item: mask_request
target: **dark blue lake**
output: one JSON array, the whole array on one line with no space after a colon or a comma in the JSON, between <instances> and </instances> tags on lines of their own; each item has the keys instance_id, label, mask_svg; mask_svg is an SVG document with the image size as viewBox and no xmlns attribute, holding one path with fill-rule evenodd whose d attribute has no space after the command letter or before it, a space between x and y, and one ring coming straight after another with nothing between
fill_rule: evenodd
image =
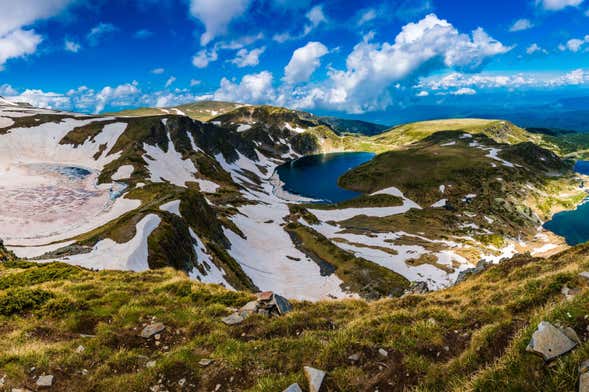
<instances>
[{"instance_id":1,"label":"dark blue lake","mask_svg":"<svg viewBox=\"0 0 589 392\"><path fill-rule=\"evenodd\" d=\"M552 220L545 223L543 227L565 238L566 242L570 245L575 245L589 241L589 202L584 202L574 210L561 212L553 216ZM589 161L578 161L575 165L575 170L582 174L589 175Z\"/></svg>"},{"instance_id":2,"label":"dark blue lake","mask_svg":"<svg viewBox=\"0 0 589 392\"><path fill-rule=\"evenodd\" d=\"M335 153L307 156L277 167L278 174L282 182L284 182L284 189L291 193L314 199L333 202L339 202L351 199L360 195L360 193L343 189L336 184L339 177L349 170L358 166L372 159L375 154L363 152L347 152L345 153Z\"/></svg>"}]
</instances>

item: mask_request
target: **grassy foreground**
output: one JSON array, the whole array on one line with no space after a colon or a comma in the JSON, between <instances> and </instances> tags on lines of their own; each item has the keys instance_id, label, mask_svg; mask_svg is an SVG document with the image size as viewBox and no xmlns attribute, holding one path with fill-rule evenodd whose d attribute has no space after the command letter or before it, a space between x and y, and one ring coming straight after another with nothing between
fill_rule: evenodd
<instances>
[{"instance_id":1,"label":"grassy foreground","mask_svg":"<svg viewBox=\"0 0 589 392\"><path fill-rule=\"evenodd\" d=\"M453 390L502 391L572 391L576 388L578 364L589 357L589 283L577 274L589 268L589 246L580 246L548 259L520 256L477 275L454 287L438 292L370 302L362 300L329 301L317 303L294 302L294 311L280 318L251 317L240 325L226 326L219 319L253 298L249 293L228 291L221 287L189 281L184 274L168 269L138 273L105 271L95 272L63 264L42 265L14 260L6 252L0 255L7 260L0 265L0 379L5 376L3 389L26 387L34 391L36 377L45 373L55 376L52 391L139 391L166 390L281 391L293 381L305 386L302 366L309 365L326 370L325 391ZM531 335L542 319L574 328L584 344L546 366L540 357L524 351ZM159 340L138 337L145 324L155 320L166 324ZM581 290L570 302L560 293L564 285ZM204 358L214 360L207 367L197 363ZM359 359L353 363L347 358L356 353ZM389 352L386 357L377 352L381 348Z\"/></svg>"}]
</instances>

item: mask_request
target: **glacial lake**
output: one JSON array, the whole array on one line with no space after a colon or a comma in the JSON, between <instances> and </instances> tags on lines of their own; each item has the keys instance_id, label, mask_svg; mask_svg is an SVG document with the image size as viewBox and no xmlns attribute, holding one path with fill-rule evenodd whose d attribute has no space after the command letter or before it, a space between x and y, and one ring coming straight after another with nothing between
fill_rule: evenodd
<instances>
[{"instance_id":1,"label":"glacial lake","mask_svg":"<svg viewBox=\"0 0 589 392\"><path fill-rule=\"evenodd\" d=\"M349 170L371 160L375 155L374 153L360 152L345 152L343 153L333 153L307 156L282 165L277 168L277 172L281 181L284 183L284 189L290 193L319 200L333 202L339 202L351 199L360 195L360 193L344 189L338 186L337 182L339 177Z\"/></svg>"},{"instance_id":2,"label":"glacial lake","mask_svg":"<svg viewBox=\"0 0 589 392\"><path fill-rule=\"evenodd\" d=\"M570 245L575 245L589 241L589 198L588 198L574 210L564 211L554 215L552 219L544 224L544 228L553 232L565 238L566 242ZM578 161L575 165L575 170L579 173L589 175L589 161Z\"/></svg>"}]
</instances>

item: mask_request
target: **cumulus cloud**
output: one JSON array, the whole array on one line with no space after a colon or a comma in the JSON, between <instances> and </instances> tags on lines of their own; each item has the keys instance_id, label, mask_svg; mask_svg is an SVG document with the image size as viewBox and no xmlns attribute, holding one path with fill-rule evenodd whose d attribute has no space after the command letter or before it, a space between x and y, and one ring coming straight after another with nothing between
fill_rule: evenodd
<instances>
[{"instance_id":1,"label":"cumulus cloud","mask_svg":"<svg viewBox=\"0 0 589 392\"><path fill-rule=\"evenodd\" d=\"M240 49L236 54L236 57L230 62L241 68L249 66L255 66L259 64L259 58L265 51L267 47L262 47L249 50L245 48Z\"/></svg>"},{"instance_id":2,"label":"cumulus cloud","mask_svg":"<svg viewBox=\"0 0 589 392\"><path fill-rule=\"evenodd\" d=\"M42 40L41 36L37 34L32 30L27 30L17 29L0 37L0 71L4 69L4 64L10 59L23 57L35 53L38 46Z\"/></svg>"},{"instance_id":3,"label":"cumulus cloud","mask_svg":"<svg viewBox=\"0 0 589 392\"><path fill-rule=\"evenodd\" d=\"M509 31L514 32L516 32L530 29L531 28L535 26L532 23L529 19L520 19L516 21L515 21L513 25L510 27Z\"/></svg>"},{"instance_id":4,"label":"cumulus cloud","mask_svg":"<svg viewBox=\"0 0 589 392\"><path fill-rule=\"evenodd\" d=\"M218 55L216 49L210 50L202 49L193 57L192 62L193 65L198 68L206 68L210 62L214 62L218 59Z\"/></svg>"},{"instance_id":5,"label":"cumulus cloud","mask_svg":"<svg viewBox=\"0 0 589 392\"><path fill-rule=\"evenodd\" d=\"M481 28L474 30L471 35L461 33L447 21L440 19L434 14L429 14L418 22L405 25L392 43L373 43L373 35L367 35L362 42L356 45L346 60L346 69L342 70L333 69L329 71L330 79L327 86L323 86L323 94L316 90L308 91L315 96L315 104L341 110L357 113L385 108L393 102L389 89L395 84L408 82L420 75L439 69L449 68L469 72L479 71L494 56L505 53L511 49L491 37Z\"/></svg>"},{"instance_id":6,"label":"cumulus cloud","mask_svg":"<svg viewBox=\"0 0 589 392\"><path fill-rule=\"evenodd\" d=\"M547 82L547 85L554 86L572 86L584 84L589 82L589 72L585 71L582 69L577 69L558 77L551 80Z\"/></svg>"},{"instance_id":7,"label":"cumulus cloud","mask_svg":"<svg viewBox=\"0 0 589 392\"><path fill-rule=\"evenodd\" d=\"M471 88L461 88L457 90L450 93L453 95L459 95L457 96L464 95L474 95L477 93L476 90L475 90Z\"/></svg>"},{"instance_id":8,"label":"cumulus cloud","mask_svg":"<svg viewBox=\"0 0 589 392\"><path fill-rule=\"evenodd\" d=\"M536 43L532 43L526 50L527 55L531 55L538 52L546 54L548 53L547 50L546 50L541 47Z\"/></svg>"},{"instance_id":9,"label":"cumulus cloud","mask_svg":"<svg viewBox=\"0 0 589 392\"><path fill-rule=\"evenodd\" d=\"M87 35L87 39L91 46L95 46L99 44L101 40L109 34L113 33L113 32L117 31L117 27L110 23L100 23L92 28Z\"/></svg>"},{"instance_id":10,"label":"cumulus cloud","mask_svg":"<svg viewBox=\"0 0 589 392\"><path fill-rule=\"evenodd\" d=\"M589 43L589 35L587 35L582 39L574 38L569 40L565 43L559 45L559 50L564 51L579 52L586 43Z\"/></svg>"},{"instance_id":11,"label":"cumulus cloud","mask_svg":"<svg viewBox=\"0 0 589 392\"><path fill-rule=\"evenodd\" d=\"M287 83L294 84L308 81L317 68L320 66L320 61L321 57L328 53L328 48L320 42L309 42L304 46L295 50L290 61L284 69L285 73L283 80Z\"/></svg>"},{"instance_id":12,"label":"cumulus cloud","mask_svg":"<svg viewBox=\"0 0 589 392\"><path fill-rule=\"evenodd\" d=\"M47 19L57 15L66 9L66 8L76 0L21 0L17 1L5 0L0 0L0 72L4 67L5 63L10 59L23 57L35 53L39 44L41 43L42 37L33 30L25 28L40 20Z\"/></svg>"},{"instance_id":13,"label":"cumulus cloud","mask_svg":"<svg viewBox=\"0 0 589 392\"><path fill-rule=\"evenodd\" d=\"M585 0L536 0L536 3L546 10L553 11L558 11L570 6L575 7L579 6Z\"/></svg>"},{"instance_id":14,"label":"cumulus cloud","mask_svg":"<svg viewBox=\"0 0 589 392\"><path fill-rule=\"evenodd\" d=\"M221 81L220 88L214 94L214 99L224 101L230 101L252 103L268 102L273 99L275 92L272 85L273 75L267 71L263 71L259 73L245 75L239 83L233 82L224 77Z\"/></svg>"},{"instance_id":15,"label":"cumulus cloud","mask_svg":"<svg viewBox=\"0 0 589 392\"><path fill-rule=\"evenodd\" d=\"M216 37L227 33L227 28L231 21L245 12L250 4L250 0L190 0L190 12L192 16L200 20L205 25L205 32L201 35L200 40L201 45L205 46Z\"/></svg>"},{"instance_id":16,"label":"cumulus cloud","mask_svg":"<svg viewBox=\"0 0 589 392\"><path fill-rule=\"evenodd\" d=\"M165 88L168 88L177 80L175 76L171 76L166 82L165 84Z\"/></svg>"},{"instance_id":17,"label":"cumulus cloud","mask_svg":"<svg viewBox=\"0 0 589 392\"><path fill-rule=\"evenodd\" d=\"M65 39L64 44L64 49L69 52L76 53L81 49L81 45L73 40Z\"/></svg>"}]
</instances>

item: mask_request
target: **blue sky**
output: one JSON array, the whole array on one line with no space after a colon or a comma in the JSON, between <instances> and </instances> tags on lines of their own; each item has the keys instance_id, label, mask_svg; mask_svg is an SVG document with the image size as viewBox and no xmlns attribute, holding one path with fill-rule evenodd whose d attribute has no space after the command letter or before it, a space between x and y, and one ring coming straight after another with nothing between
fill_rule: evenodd
<instances>
[{"instance_id":1,"label":"blue sky","mask_svg":"<svg viewBox=\"0 0 589 392\"><path fill-rule=\"evenodd\" d=\"M546 104L563 97L589 96L589 0L516 0L502 1L412 0L365 1L333 0L21 0L0 0L0 95L40 106L93 113L142 106L170 106L203 99L275 104L325 114L360 117L388 123L395 122L394 113L431 106L498 105Z\"/></svg>"}]
</instances>

